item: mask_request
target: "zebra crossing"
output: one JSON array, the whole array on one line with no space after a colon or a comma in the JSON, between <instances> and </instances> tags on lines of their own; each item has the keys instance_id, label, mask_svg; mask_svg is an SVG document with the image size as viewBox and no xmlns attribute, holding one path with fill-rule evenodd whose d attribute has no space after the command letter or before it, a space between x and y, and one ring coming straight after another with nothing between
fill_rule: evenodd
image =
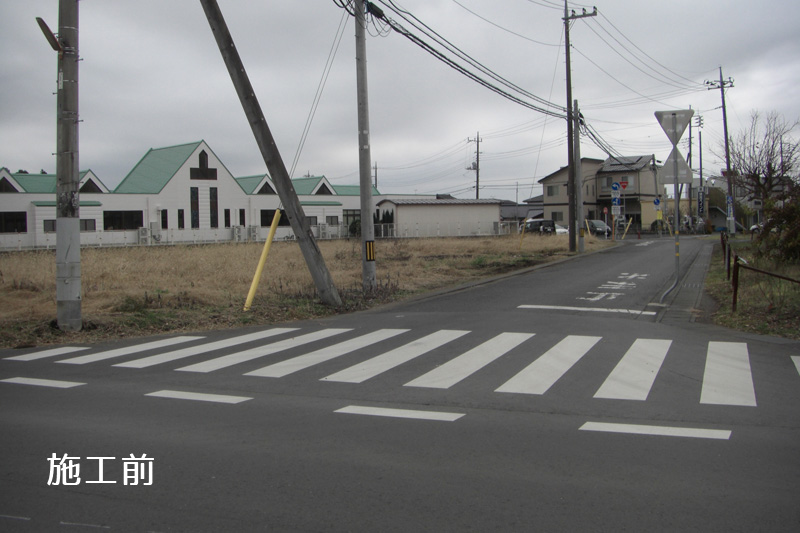
<instances>
[{"instance_id":1,"label":"zebra crossing","mask_svg":"<svg viewBox=\"0 0 800 533\"><path fill-rule=\"evenodd\" d=\"M207 374L291 350L290 357L244 373L243 376L278 379L354 353L367 348L379 353L323 377L318 381L359 384L389 372L413 360L424 360L424 356L461 339L456 355L426 371L402 385L408 387L446 390L456 386L509 353L522 350L544 351L521 369L516 369L494 392L502 394L544 395L582 360L590 355L603 337L584 335L567 335L549 348L540 346L535 333L501 332L467 349L462 348L472 331L444 329L422 334L408 329L379 329L365 333L349 328L326 328L309 331L291 327L278 327L206 343L203 336L179 336L112 349L92 352L89 347L69 346L40 350L4 359L10 361L32 362L50 358L57 364L82 365L106 363L118 368L141 369L197 358L220 351L225 354L171 369L180 372ZM757 405L747 343L710 341L707 346L699 403L711 405L729 405L753 407ZM646 401L673 346L672 340L636 338L624 353L592 397L599 399ZM380 349L379 344L393 340L392 344L401 344L390 349Z\"/></svg>"}]
</instances>

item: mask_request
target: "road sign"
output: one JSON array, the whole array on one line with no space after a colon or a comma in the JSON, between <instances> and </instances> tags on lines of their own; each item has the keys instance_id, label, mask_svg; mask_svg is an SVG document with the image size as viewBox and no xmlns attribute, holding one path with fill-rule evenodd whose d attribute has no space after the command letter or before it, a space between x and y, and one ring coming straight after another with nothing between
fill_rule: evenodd
<instances>
[{"instance_id":1,"label":"road sign","mask_svg":"<svg viewBox=\"0 0 800 533\"><path fill-rule=\"evenodd\" d=\"M614 205L616 206L612 206L612 215L615 216L619 216L620 214L621 207L618 205Z\"/></svg>"},{"instance_id":2,"label":"road sign","mask_svg":"<svg viewBox=\"0 0 800 533\"><path fill-rule=\"evenodd\" d=\"M614 182L611 187L613 191L619 191L621 187L619 182Z\"/></svg>"},{"instance_id":3,"label":"road sign","mask_svg":"<svg viewBox=\"0 0 800 533\"><path fill-rule=\"evenodd\" d=\"M698 198L697 202L698 206L698 216L703 217L705 214L705 192L703 187L701 186L698 191Z\"/></svg>"},{"instance_id":4,"label":"road sign","mask_svg":"<svg viewBox=\"0 0 800 533\"><path fill-rule=\"evenodd\" d=\"M620 198L621 196L621 191L617 190L612 190L611 195L612 198Z\"/></svg>"},{"instance_id":5,"label":"road sign","mask_svg":"<svg viewBox=\"0 0 800 533\"><path fill-rule=\"evenodd\" d=\"M603 213L606 214L608 214L608 208L606 207L603 208Z\"/></svg>"},{"instance_id":6,"label":"road sign","mask_svg":"<svg viewBox=\"0 0 800 533\"><path fill-rule=\"evenodd\" d=\"M693 174L684 157L675 146L665 162L663 167L661 170L665 183L669 182L673 182L677 179L677 183L684 183L691 184L693 179ZM675 162L677 158L677 177L675 174Z\"/></svg>"},{"instance_id":7,"label":"road sign","mask_svg":"<svg viewBox=\"0 0 800 533\"><path fill-rule=\"evenodd\" d=\"M614 198L612 198L612 204L613 206L617 206L621 205L621 199L618 197Z\"/></svg>"},{"instance_id":8,"label":"road sign","mask_svg":"<svg viewBox=\"0 0 800 533\"><path fill-rule=\"evenodd\" d=\"M619 183L621 187L623 190L627 188L628 184L628 181L620 181Z\"/></svg>"},{"instance_id":9,"label":"road sign","mask_svg":"<svg viewBox=\"0 0 800 533\"><path fill-rule=\"evenodd\" d=\"M694 110L691 109L687 110L665 111L658 111L654 114L673 145L677 145L691 119L694 114ZM673 122L673 115L675 119Z\"/></svg>"},{"instance_id":10,"label":"road sign","mask_svg":"<svg viewBox=\"0 0 800 533\"><path fill-rule=\"evenodd\" d=\"M660 200L659 198L655 198L653 202L655 206L659 206L660 204Z\"/></svg>"}]
</instances>

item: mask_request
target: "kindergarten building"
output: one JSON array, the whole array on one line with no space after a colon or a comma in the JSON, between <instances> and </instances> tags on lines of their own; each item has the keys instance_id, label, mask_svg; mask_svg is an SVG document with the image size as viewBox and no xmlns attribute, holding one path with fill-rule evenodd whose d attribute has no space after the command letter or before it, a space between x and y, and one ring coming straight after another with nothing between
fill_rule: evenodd
<instances>
[{"instance_id":1,"label":"kindergarten building","mask_svg":"<svg viewBox=\"0 0 800 533\"><path fill-rule=\"evenodd\" d=\"M112 192L91 170L81 171L79 184L81 245L89 246L154 245L158 244L261 241L266 238L275 213L282 206L275 186L268 174L242 177L234 177L204 140L170 147L150 149ZM56 196L57 180L54 174L13 173L3 166L0 170L0 250L15 250L35 248L54 248L56 244ZM324 176L293 179L293 185L312 230L318 239L349 237L353 222L360 219L360 186L334 186ZM446 236L441 227L449 227L454 235L497 234L500 217L500 201L496 200L496 209L487 209L485 204L462 203L458 212L447 211L448 224L426 226L425 232L416 225L413 236ZM373 187L373 213L381 224L376 231L380 237L410 236L407 228L401 236L395 230L393 220L397 203L378 206L384 200L435 199L435 196L401 195L382 195ZM275 239L290 239L294 236L287 217L283 216ZM440 206L433 202L427 205L429 215ZM470 220L464 224L451 224L454 219Z\"/></svg>"}]
</instances>

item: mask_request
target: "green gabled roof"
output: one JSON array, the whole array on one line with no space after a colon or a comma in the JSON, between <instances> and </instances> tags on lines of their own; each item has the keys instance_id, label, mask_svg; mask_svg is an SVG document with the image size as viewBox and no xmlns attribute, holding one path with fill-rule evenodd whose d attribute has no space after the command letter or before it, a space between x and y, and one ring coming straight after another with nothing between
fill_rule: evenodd
<instances>
[{"instance_id":1,"label":"green gabled roof","mask_svg":"<svg viewBox=\"0 0 800 533\"><path fill-rule=\"evenodd\" d=\"M344 205L340 202L332 201L305 201L301 202L301 206L340 206Z\"/></svg>"},{"instance_id":2,"label":"green gabled roof","mask_svg":"<svg viewBox=\"0 0 800 533\"><path fill-rule=\"evenodd\" d=\"M151 148L139 162L115 189L113 193L148 194L159 194L180 168L203 141L156 149Z\"/></svg>"},{"instance_id":3,"label":"green gabled roof","mask_svg":"<svg viewBox=\"0 0 800 533\"><path fill-rule=\"evenodd\" d=\"M337 195L348 196L360 196L360 185L334 185L333 187ZM379 195L379 190L372 185L372 195Z\"/></svg>"},{"instance_id":4,"label":"green gabled roof","mask_svg":"<svg viewBox=\"0 0 800 533\"><path fill-rule=\"evenodd\" d=\"M308 177L304 178L298 178L291 180L297 194L301 196L304 195L312 195L314 190L317 186L325 177Z\"/></svg>"},{"instance_id":5,"label":"green gabled roof","mask_svg":"<svg viewBox=\"0 0 800 533\"><path fill-rule=\"evenodd\" d=\"M12 175L14 179L23 189L27 193L48 193L55 194L57 186L56 174L36 174L14 173Z\"/></svg>"},{"instance_id":6,"label":"green gabled roof","mask_svg":"<svg viewBox=\"0 0 800 533\"><path fill-rule=\"evenodd\" d=\"M261 174L263 175L259 175L240 177L234 178L235 180L246 194L250 195L255 193L255 190L259 183L264 179L265 175Z\"/></svg>"},{"instance_id":7,"label":"green gabled roof","mask_svg":"<svg viewBox=\"0 0 800 533\"><path fill-rule=\"evenodd\" d=\"M50 201L33 201L32 204L38 207L56 207L58 203L54 200ZM86 201L81 200L79 205L83 207L93 207L102 206L102 202L92 200Z\"/></svg>"}]
</instances>

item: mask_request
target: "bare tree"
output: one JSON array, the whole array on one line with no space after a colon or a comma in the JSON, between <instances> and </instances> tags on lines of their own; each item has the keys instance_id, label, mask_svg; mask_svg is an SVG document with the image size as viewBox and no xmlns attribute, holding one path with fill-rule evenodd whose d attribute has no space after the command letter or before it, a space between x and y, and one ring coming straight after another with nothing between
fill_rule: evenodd
<instances>
[{"instance_id":1,"label":"bare tree","mask_svg":"<svg viewBox=\"0 0 800 533\"><path fill-rule=\"evenodd\" d=\"M788 123L776 112L769 112L764 120L756 110L751 115L751 122L749 127L730 139L730 151L731 165L734 170L734 184L749 197L765 201L787 190L789 180L797 183L800 172L800 143L790 137L790 133L798 126L800 122Z\"/></svg>"}]
</instances>

